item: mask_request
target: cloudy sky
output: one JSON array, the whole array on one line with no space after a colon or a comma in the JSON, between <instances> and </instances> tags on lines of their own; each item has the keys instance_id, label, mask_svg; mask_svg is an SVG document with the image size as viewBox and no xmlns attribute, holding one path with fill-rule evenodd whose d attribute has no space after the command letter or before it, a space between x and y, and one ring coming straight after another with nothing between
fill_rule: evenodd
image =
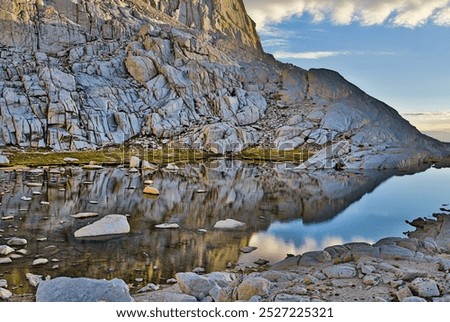
<instances>
[{"instance_id":1,"label":"cloudy sky","mask_svg":"<svg viewBox=\"0 0 450 322\"><path fill-rule=\"evenodd\" d=\"M305 69L322 67L337 70L347 79L357 85L369 94L385 102L396 109L421 130L426 131L450 131L450 0L295 0L244 0L248 12L256 23L265 50L273 54L280 60L292 63Z\"/></svg>"}]
</instances>

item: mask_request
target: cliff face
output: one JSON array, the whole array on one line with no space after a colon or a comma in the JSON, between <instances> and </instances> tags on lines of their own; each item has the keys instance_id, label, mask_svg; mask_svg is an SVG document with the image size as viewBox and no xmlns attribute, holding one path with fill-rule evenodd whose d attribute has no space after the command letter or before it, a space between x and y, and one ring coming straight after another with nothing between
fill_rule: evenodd
<instances>
[{"instance_id":1,"label":"cliff face","mask_svg":"<svg viewBox=\"0 0 450 322\"><path fill-rule=\"evenodd\" d=\"M253 145L282 149L305 146L317 151L323 150L302 167L332 167L343 161L347 166L369 168L406 166L431 156L441 156L446 153L445 146L420 134L389 107L367 95L334 72L323 70L305 70L276 62L272 57L263 53L253 22L246 14L241 0L160 0L48 0L12 1L0 0L0 60L0 146L49 147L56 150L89 149L128 142L152 148L171 142L191 148L202 148L216 153L236 152Z\"/></svg>"}]
</instances>

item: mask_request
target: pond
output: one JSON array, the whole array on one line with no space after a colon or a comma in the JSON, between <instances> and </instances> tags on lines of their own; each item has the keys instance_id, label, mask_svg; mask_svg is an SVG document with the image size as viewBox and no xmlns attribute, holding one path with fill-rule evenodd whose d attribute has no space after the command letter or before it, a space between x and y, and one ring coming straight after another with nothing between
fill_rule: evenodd
<instances>
[{"instance_id":1,"label":"pond","mask_svg":"<svg viewBox=\"0 0 450 322\"><path fill-rule=\"evenodd\" d=\"M334 171L294 172L283 164L250 165L237 161L218 160L209 164L191 165L175 170L162 169L155 172L132 173L122 168L108 168L92 171L81 170L80 166L27 171L0 171L0 216L0 245L6 244L9 237L27 238L26 255L12 259L12 264L0 264L0 278L7 280L12 291L17 294L33 292L25 278L26 272L46 276L84 276L94 278L122 278L134 288L138 288L150 282L163 283L177 272L190 271L199 266L209 271L224 271L227 267L236 268L256 266L253 262L261 258L273 263L283 259L288 254L297 254L351 241L374 241L387 236L402 236L402 232L412 228L404 222L422 216L429 216L450 200L450 169L430 169L416 173L381 171L338 172ZM108 240L78 240L73 236L76 230L109 214L127 215L131 230L129 234ZM235 230L214 230L216 221L228 218L244 222L246 227ZM158 199L147 198L142 192L149 178L161 193ZM99 212L98 218L76 219L69 216L81 212ZM162 223L178 223L181 228L174 230L162 230L154 227ZM50 262L42 266L31 266L35 258L46 258ZM255 251L245 254L239 250L246 246L258 247Z\"/></svg>"}]
</instances>

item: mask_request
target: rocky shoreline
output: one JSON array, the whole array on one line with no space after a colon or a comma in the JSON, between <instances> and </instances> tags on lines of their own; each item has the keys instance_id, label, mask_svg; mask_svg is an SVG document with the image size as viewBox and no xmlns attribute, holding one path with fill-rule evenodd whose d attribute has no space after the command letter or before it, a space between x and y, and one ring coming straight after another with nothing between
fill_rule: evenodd
<instances>
[{"instance_id":1,"label":"rocky shoreline","mask_svg":"<svg viewBox=\"0 0 450 322\"><path fill-rule=\"evenodd\" d=\"M75 279L60 277L46 281L36 276L27 276L29 281L37 287L37 294L14 296L7 289L6 281L0 279L1 300L18 301L127 301L150 302L229 302L234 301L315 302L319 301L334 302L450 302L450 217L446 208L442 208L443 213L433 215L433 219L419 218L410 223L416 230L408 233L406 238L384 238L372 245L365 243L351 243L329 247L321 251L308 252L297 256L290 256L270 267L262 266L258 271L252 272L237 271L217 272L205 274L199 269L194 272L178 273L164 285L149 284L135 293L130 295L128 286L122 281L117 279L110 281L81 278Z\"/></svg>"}]
</instances>

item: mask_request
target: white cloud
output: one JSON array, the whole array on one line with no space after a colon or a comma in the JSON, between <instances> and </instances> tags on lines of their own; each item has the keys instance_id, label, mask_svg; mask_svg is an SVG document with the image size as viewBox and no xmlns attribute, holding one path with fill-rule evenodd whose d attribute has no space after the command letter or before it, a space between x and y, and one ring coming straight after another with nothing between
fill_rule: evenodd
<instances>
[{"instance_id":1,"label":"white cloud","mask_svg":"<svg viewBox=\"0 0 450 322\"><path fill-rule=\"evenodd\" d=\"M301 16L305 14L311 15L314 22L320 22L328 18L332 23L340 25L347 25L353 22L357 22L363 25L377 25L387 23L394 26L400 26L412 28L430 22L439 25L450 26L450 0L380 0L376 1L362 0L279 0L275 1L271 0L244 0L248 12L256 23L259 30L263 29L270 24L277 23L294 16Z\"/></svg>"},{"instance_id":2,"label":"white cloud","mask_svg":"<svg viewBox=\"0 0 450 322\"><path fill-rule=\"evenodd\" d=\"M350 52L342 51L327 51L305 52L292 52L278 51L273 53L274 57L278 59L317 59L337 56L340 55L346 55L350 54Z\"/></svg>"},{"instance_id":3,"label":"white cloud","mask_svg":"<svg viewBox=\"0 0 450 322\"><path fill-rule=\"evenodd\" d=\"M412 124L422 131L435 131L450 132L450 111L443 111L439 112L433 112L411 113L405 113L401 115L406 119Z\"/></svg>"}]
</instances>

